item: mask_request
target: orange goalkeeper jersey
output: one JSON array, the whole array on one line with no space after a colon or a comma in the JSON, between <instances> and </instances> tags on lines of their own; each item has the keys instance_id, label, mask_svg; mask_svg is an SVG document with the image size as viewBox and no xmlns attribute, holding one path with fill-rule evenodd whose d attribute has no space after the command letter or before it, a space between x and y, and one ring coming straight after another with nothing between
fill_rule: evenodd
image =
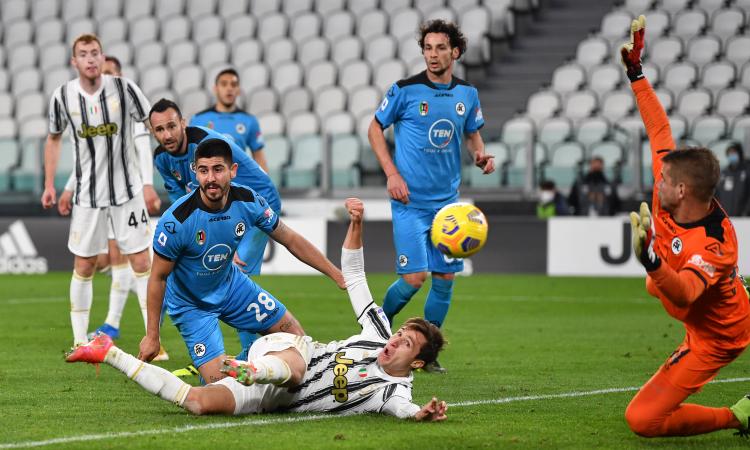
<instances>
[{"instance_id":1,"label":"orange goalkeeper jersey","mask_svg":"<svg viewBox=\"0 0 750 450\"><path fill-rule=\"evenodd\" d=\"M638 105L651 145L654 182L652 206L655 228L655 249L662 261L677 272L689 270L699 277L705 287L701 296L688 306L680 307L669 301L651 278L647 276L647 288L650 294L659 298L668 314L684 323L692 347L702 347L710 352L714 350L738 350L746 347L750 342L750 305L743 281L737 270L738 250L737 239L733 225L716 199L712 201L712 212L706 217L694 223L682 224L675 222L670 213L662 210L658 196L658 187L661 180L662 158L675 149L668 118L650 84L645 78L632 83Z\"/></svg>"}]
</instances>

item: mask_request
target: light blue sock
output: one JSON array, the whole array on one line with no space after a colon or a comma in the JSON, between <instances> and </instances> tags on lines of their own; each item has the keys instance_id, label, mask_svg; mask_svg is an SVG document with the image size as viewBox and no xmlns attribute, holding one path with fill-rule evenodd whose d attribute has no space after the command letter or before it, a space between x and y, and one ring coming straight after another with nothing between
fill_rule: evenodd
<instances>
[{"instance_id":1,"label":"light blue sock","mask_svg":"<svg viewBox=\"0 0 750 450\"><path fill-rule=\"evenodd\" d=\"M432 286L428 294L424 309L424 319L441 328L447 314L451 301L453 285L453 280L449 280L432 277Z\"/></svg>"},{"instance_id":2,"label":"light blue sock","mask_svg":"<svg viewBox=\"0 0 750 450\"><path fill-rule=\"evenodd\" d=\"M383 304L383 310L391 325L393 325L393 317L401 311L419 289L414 287L409 284L402 278L397 278L399 279L389 287L386 293Z\"/></svg>"},{"instance_id":3,"label":"light blue sock","mask_svg":"<svg viewBox=\"0 0 750 450\"><path fill-rule=\"evenodd\" d=\"M250 331L237 330L241 345L241 352L237 355L235 359L242 360L247 360L248 352L250 347L255 341L258 337L257 333L248 332Z\"/></svg>"}]
</instances>

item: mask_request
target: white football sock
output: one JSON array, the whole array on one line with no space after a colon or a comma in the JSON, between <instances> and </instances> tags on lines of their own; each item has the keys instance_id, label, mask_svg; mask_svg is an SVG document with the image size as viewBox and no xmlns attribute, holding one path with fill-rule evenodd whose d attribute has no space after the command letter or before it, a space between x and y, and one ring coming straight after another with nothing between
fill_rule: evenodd
<instances>
[{"instance_id":1,"label":"white football sock","mask_svg":"<svg viewBox=\"0 0 750 450\"><path fill-rule=\"evenodd\" d=\"M112 279L109 300L109 307L107 317L105 322L115 328L119 328L121 319L129 292L132 272L128 264L112 266L111 271Z\"/></svg>"},{"instance_id":2,"label":"white football sock","mask_svg":"<svg viewBox=\"0 0 750 450\"><path fill-rule=\"evenodd\" d=\"M132 355L126 353L117 347L113 345L108 352L104 360L104 362L121 371L147 391L179 406L182 406L187 396L191 386L170 372L160 367L152 365L138 359Z\"/></svg>"},{"instance_id":3,"label":"white football sock","mask_svg":"<svg viewBox=\"0 0 750 450\"><path fill-rule=\"evenodd\" d=\"M281 385L288 381L291 377L291 372L287 363L279 357L272 355L265 355L249 362L256 368L253 374L254 383Z\"/></svg>"},{"instance_id":4,"label":"white football sock","mask_svg":"<svg viewBox=\"0 0 750 450\"><path fill-rule=\"evenodd\" d=\"M93 277L82 277L74 271L72 277L69 291L71 308L70 316L74 340L74 346L87 343L88 342L87 333L89 322L89 314L93 297L93 285L92 281Z\"/></svg>"},{"instance_id":5,"label":"white football sock","mask_svg":"<svg viewBox=\"0 0 750 450\"><path fill-rule=\"evenodd\" d=\"M141 273L134 272L135 284L136 292L138 299L143 319L144 325L144 330L147 326L147 290L148 280L150 276L150 269L149 271Z\"/></svg>"}]
</instances>

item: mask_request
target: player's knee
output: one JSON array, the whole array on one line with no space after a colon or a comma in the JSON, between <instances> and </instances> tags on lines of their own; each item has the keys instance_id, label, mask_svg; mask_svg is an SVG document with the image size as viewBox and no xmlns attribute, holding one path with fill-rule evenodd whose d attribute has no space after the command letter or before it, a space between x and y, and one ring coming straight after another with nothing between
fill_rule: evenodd
<instances>
[{"instance_id":1,"label":"player's knee","mask_svg":"<svg viewBox=\"0 0 750 450\"><path fill-rule=\"evenodd\" d=\"M150 263L149 259L148 250L144 250L144 251L134 254L128 256L131 266L134 272L139 273L144 273L150 271Z\"/></svg>"},{"instance_id":2,"label":"player's knee","mask_svg":"<svg viewBox=\"0 0 750 450\"><path fill-rule=\"evenodd\" d=\"M189 392L182 406L186 410L192 414L197 415L203 415L208 413L208 407L206 398L202 390L193 388Z\"/></svg>"},{"instance_id":3,"label":"player's knee","mask_svg":"<svg viewBox=\"0 0 750 450\"><path fill-rule=\"evenodd\" d=\"M427 272L419 272L417 273L411 273L402 275L402 277L406 283L413 287L413 288L420 289L424 283L427 277Z\"/></svg>"},{"instance_id":4,"label":"player's knee","mask_svg":"<svg viewBox=\"0 0 750 450\"><path fill-rule=\"evenodd\" d=\"M658 420L642 408L639 408L631 403L625 411L625 419L630 429L636 434L643 437L653 437L660 436L660 429L658 425Z\"/></svg>"}]
</instances>

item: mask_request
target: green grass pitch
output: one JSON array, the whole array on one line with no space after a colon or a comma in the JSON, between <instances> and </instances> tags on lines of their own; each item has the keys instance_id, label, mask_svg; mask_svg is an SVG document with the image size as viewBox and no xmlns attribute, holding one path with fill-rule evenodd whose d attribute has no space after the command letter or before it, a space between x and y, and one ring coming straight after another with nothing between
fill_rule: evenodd
<instances>
[{"instance_id":1,"label":"green grass pitch","mask_svg":"<svg viewBox=\"0 0 750 450\"><path fill-rule=\"evenodd\" d=\"M47 448L180 448L191 449L214 448L296 449L333 448L379 449L412 448L743 448L749 444L727 430L698 437L647 440L631 434L622 415L637 386L645 382L685 335L681 325L666 315L658 301L646 295L643 279L565 278L478 275L456 280L453 304L444 329L450 344L439 361L450 371L444 375L416 373L414 399L422 405L434 394L450 403L447 422L436 424L419 424L376 415L345 417L285 414L238 417L195 417L145 392L113 368L102 366L98 377L93 366L63 363L63 353L71 342L68 299L69 272L41 276L0 276L2 295L0 299L0 448L23 448L43 444ZM345 338L359 331L346 295L323 277L260 276L259 282L292 309L310 335L321 341ZM717 379L727 382L710 384L692 401L715 406L732 404L750 389L750 381L736 380L748 376L746 354L722 371ZM144 329L135 297L131 294L122 323L120 347L135 354ZM160 365L172 370L188 363L186 349L175 329L168 321L163 328L163 339L172 359ZM106 312L109 278L97 275L91 329L101 324ZM371 274L368 279L376 301L380 299L395 275ZM397 319L420 315L429 285L424 288ZM225 328L227 351L238 351L237 335Z\"/></svg>"}]
</instances>

